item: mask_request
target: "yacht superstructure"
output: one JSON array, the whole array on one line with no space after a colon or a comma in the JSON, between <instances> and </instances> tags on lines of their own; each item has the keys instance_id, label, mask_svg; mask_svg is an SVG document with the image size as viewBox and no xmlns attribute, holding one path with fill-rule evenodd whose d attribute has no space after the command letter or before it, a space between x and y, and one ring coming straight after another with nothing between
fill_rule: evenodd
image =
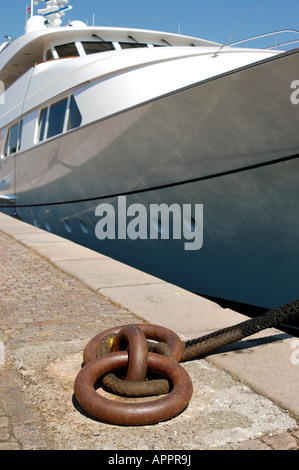
<instances>
[{"instance_id":1,"label":"yacht superstructure","mask_svg":"<svg viewBox=\"0 0 299 470\"><path fill-rule=\"evenodd\" d=\"M0 209L9 214L16 213L25 221L89 247L190 290L202 294L270 308L289 302L298 297L299 259L298 239L299 163L298 107L292 101L299 60L299 49L283 51L223 46L214 42L170 33L133 29L87 26L78 20L61 27L61 16L69 8L68 1L49 0L43 10L28 20L24 36L4 44L0 50L0 78L4 88L0 110ZM140 219L135 218L135 237L116 229L113 236L97 236L96 228L100 218L99 204L111 205L116 213L115 224L120 224L120 201L129 221L134 219L127 209L137 204ZM193 210L187 215L181 210L181 237L173 237L162 219L146 221L146 233L141 231L141 206L150 213L150 208L162 204L168 208L169 226L174 218L173 205L182 209L188 205ZM192 214L195 205L202 205L204 218L199 222ZM185 250L186 237L195 241L197 234L203 242Z\"/></svg>"}]
</instances>

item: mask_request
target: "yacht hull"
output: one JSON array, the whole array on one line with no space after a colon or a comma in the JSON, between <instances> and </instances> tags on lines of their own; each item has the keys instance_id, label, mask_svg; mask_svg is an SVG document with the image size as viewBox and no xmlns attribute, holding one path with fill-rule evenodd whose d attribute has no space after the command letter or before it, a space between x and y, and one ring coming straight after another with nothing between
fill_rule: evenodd
<instances>
[{"instance_id":1,"label":"yacht hull","mask_svg":"<svg viewBox=\"0 0 299 470\"><path fill-rule=\"evenodd\" d=\"M298 213L299 191L299 107L291 103L292 83L296 78L299 57L297 52L282 55L185 88L115 114L61 136L18 155L2 162L0 183L3 196L14 194L17 198L17 214L26 222L36 225L196 293L272 309L299 297L299 222ZM133 204L142 204L148 213L152 204L203 205L203 243L198 250L185 250L185 238L175 239L117 239L117 215L119 195L126 196L127 207ZM101 203L112 204L116 214L116 239L98 240L95 231L99 218L95 212ZM11 215L14 205L2 200L1 210Z\"/></svg>"}]
</instances>

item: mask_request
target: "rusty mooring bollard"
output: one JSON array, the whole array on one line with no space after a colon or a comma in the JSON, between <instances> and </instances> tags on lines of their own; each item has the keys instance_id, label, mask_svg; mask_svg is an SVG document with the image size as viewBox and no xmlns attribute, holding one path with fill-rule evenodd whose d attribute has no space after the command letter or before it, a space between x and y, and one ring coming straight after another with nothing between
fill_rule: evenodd
<instances>
[{"instance_id":1,"label":"rusty mooring bollard","mask_svg":"<svg viewBox=\"0 0 299 470\"><path fill-rule=\"evenodd\" d=\"M178 364L181 357L183 348L180 338L173 332L165 328L154 325L129 325L108 330L94 337L87 345L84 351L84 363L86 364L77 376L74 388L75 395L81 407L91 415L103 421L115 424L132 426L154 424L172 418L182 411L188 404L192 396L193 388L191 379L183 367ZM172 390L166 395L152 401L133 403L114 401L102 396L95 390L94 385L96 381L122 368L127 368L126 378L124 382L132 387L151 386L153 382L168 382L164 379L158 380L145 380L148 371L167 377L171 384ZM160 354L149 352L146 338L161 341L171 350L176 360L171 359ZM99 346L104 339L113 336L113 345L110 353L97 357ZM129 346L129 351L116 351L125 344ZM137 391L132 395L137 397ZM161 394L166 390L162 388Z\"/></svg>"}]
</instances>

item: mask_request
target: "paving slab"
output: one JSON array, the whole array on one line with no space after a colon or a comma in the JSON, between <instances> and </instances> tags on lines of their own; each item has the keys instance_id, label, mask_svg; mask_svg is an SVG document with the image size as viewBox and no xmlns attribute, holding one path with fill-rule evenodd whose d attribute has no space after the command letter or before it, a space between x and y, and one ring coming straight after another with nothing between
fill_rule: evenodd
<instances>
[{"instance_id":1,"label":"paving slab","mask_svg":"<svg viewBox=\"0 0 299 470\"><path fill-rule=\"evenodd\" d=\"M233 325L248 318L232 310L220 308L217 304L127 266L47 232L0 213L0 258L1 264L0 309L0 340L5 348L5 361L0 367L0 449L48 449L151 450L186 451L218 449L252 450L299 449L299 404L298 400L299 372L296 351L298 339L275 329L267 330L201 359L183 363L193 382L193 396L188 406L180 415L159 424L139 427L125 427L101 422L86 414L76 402L73 393L74 381L82 365L82 351L89 340L99 332L117 325L146 322L155 323L172 329L183 339L190 339L224 327Z\"/></svg>"},{"instance_id":2,"label":"paving slab","mask_svg":"<svg viewBox=\"0 0 299 470\"><path fill-rule=\"evenodd\" d=\"M92 289L99 290L105 287L121 287L129 285L136 286L140 285L161 283L161 281L154 277L144 273L131 267L107 257L103 258L101 256L96 259L84 259L55 261L55 264L61 269L73 275L85 283Z\"/></svg>"}]
</instances>

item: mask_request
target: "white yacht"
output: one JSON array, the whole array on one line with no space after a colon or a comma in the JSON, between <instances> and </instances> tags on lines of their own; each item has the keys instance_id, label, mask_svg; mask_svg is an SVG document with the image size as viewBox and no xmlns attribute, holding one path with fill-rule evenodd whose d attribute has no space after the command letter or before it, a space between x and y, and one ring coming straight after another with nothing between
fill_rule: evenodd
<instances>
[{"instance_id":1,"label":"white yacht","mask_svg":"<svg viewBox=\"0 0 299 470\"><path fill-rule=\"evenodd\" d=\"M3 92L0 96L0 210L10 215L17 215L24 221L64 237L196 293L267 308L276 307L299 298L299 90L299 50L294 48L299 37L294 30L294 41L288 41L284 48L256 49L238 44L228 46L202 39L157 31L89 26L80 21L70 21L63 27L61 18L70 7L67 0L47 0L43 8L29 18L23 36L13 40L9 38L0 48L0 83ZM148 234L141 236L135 219L136 238L116 231L116 236L97 236L96 226L100 220L98 207L114 209L116 227L123 215L118 212L120 202L127 207L143 207L150 212L151 206L181 207L183 225L190 240L203 238L197 247L186 249L186 236L163 236L165 219L152 220L146 225ZM192 211L197 207L203 207L203 220L196 219ZM187 206L192 208L186 216L182 209ZM169 227L174 215L169 209Z\"/></svg>"}]
</instances>

